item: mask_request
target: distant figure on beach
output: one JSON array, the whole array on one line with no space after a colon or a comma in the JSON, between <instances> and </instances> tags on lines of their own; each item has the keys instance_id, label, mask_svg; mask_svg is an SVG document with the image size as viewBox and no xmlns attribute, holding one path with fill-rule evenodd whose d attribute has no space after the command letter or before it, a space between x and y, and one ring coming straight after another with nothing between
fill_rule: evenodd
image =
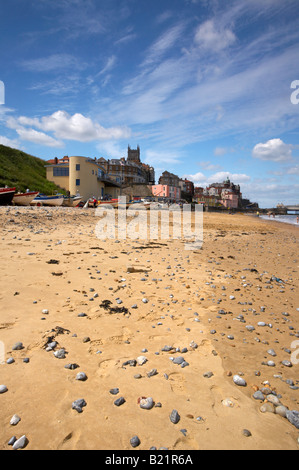
<instances>
[{"instance_id":1,"label":"distant figure on beach","mask_svg":"<svg viewBox=\"0 0 299 470\"><path fill-rule=\"evenodd\" d=\"M299 222L299 216L297 216L297 220L296 218L297 221L297 225Z\"/></svg>"}]
</instances>

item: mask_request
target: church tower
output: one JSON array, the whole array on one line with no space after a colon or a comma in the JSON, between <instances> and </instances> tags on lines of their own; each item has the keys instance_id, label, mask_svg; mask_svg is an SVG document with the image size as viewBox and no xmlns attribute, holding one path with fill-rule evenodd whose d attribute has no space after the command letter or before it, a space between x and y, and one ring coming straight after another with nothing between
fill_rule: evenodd
<instances>
[{"instance_id":1,"label":"church tower","mask_svg":"<svg viewBox=\"0 0 299 470\"><path fill-rule=\"evenodd\" d=\"M129 161L137 163L141 163L140 156L140 148L138 144L136 151L135 149L131 149L129 145L128 148L128 154L127 161Z\"/></svg>"}]
</instances>

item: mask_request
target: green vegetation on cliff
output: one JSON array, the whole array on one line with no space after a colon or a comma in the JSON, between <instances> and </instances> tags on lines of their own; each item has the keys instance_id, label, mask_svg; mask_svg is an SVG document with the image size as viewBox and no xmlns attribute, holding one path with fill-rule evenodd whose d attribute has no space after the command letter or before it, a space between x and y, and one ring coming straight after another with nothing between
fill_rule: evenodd
<instances>
[{"instance_id":1,"label":"green vegetation on cliff","mask_svg":"<svg viewBox=\"0 0 299 470\"><path fill-rule=\"evenodd\" d=\"M31 191L38 191L47 195L55 194L55 192L66 193L50 181L47 180L46 175L45 161L39 158L30 155L18 150L6 146L0 145L0 187L5 187L6 185L10 187L16 187L16 190L21 192L26 191L27 187Z\"/></svg>"}]
</instances>

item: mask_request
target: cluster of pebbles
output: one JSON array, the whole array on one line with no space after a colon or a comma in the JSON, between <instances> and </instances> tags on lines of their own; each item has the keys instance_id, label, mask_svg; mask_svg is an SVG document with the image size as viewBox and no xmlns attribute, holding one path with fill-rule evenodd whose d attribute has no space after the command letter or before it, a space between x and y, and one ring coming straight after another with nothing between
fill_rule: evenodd
<instances>
[{"instance_id":1,"label":"cluster of pebbles","mask_svg":"<svg viewBox=\"0 0 299 470\"><path fill-rule=\"evenodd\" d=\"M299 336L299 332L296 328L298 311L292 308L293 291L291 273L296 266L291 264L289 277L280 282L265 270L259 269L255 262L259 257L252 252L253 261L246 264L242 257L246 255L241 240L239 246L237 234L230 241L232 257L214 249L215 242L219 245L226 234L215 235L215 232L206 236L202 259L198 256L196 263L186 252L178 250L173 257L170 246L161 249L161 257L155 261L155 274L130 266L126 274L116 265L120 247L101 252L101 261L109 257L109 272L104 273L104 267L88 265L89 285L80 291L73 289L74 295L84 295L86 313L75 313L78 317L92 321L88 304L94 306L99 296L101 313L110 316L112 322L123 315L129 317L139 313L142 308L155 313L152 328L162 328L168 319L174 320L183 317L187 302L194 324L201 324L204 329L208 324L207 335L200 336L206 341L211 341L221 358L233 350L235 370L238 366L238 347L244 347L251 342L250 348L255 352L251 365L231 378L235 386L247 388L253 381L246 376L253 368L262 366L263 386L255 386L254 391L250 396L258 403L258 410L262 413L273 413L288 420L295 428L299 430L299 412L284 405L283 397L265 379L270 371L277 372L275 368L280 367L288 372L292 371L292 362L281 354L290 354L289 344L283 344L279 349L274 344L274 332L278 338L283 329L289 328L288 334L291 341ZM172 369L178 374L190 373L192 362L188 353L197 349L197 344L193 340L188 346L176 347L165 345L158 353L167 355ZM71 332L58 328L49 333L43 349L67 370L80 370L78 364L68 359L69 351L59 343L58 335ZM151 390L147 396L134 397L138 407L149 411L162 406ZM120 384L106 392L114 397L110 405L119 408L130 401L125 392L123 397ZM149 363L145 348L140 355L121 364L122 368L143 366ZM27 213L27 222L40 224L39 230L32 229L32 235L47 233L47 226L42 224L42 219L37 217L31 209ZM111 278L102 291L95 292L95 283L111 273L120 274L116 289ZM81 415L88 406L88 396L82 393L85 397L70 401L70 408ZM178 405L174 403L167 412L171 423L178 424L184 414ZM288 306L283 310L274 310L269 314L269 305L285 295L289 293ZM134 241L135 248L128 244L120 248L141 258L141 251L151 247ZM14 449L24 449L29 443L27 436L11 437L9 444ZM61 219L68 213L43 209L39 212L50 221ZM82 386L85 391L93 377L82 370L74 375L76 381L87 383ZM131 282L130 276L140 272L143 286L141 294L136 295L135 278ZM151 377L158 374L168 380L168 375L153 367L144 376ZM299 380L282 379L296 393ZM17 216L25 216L25 211L15 212L15 221L6 227L15 229L19 220ZM130 439L130 447L140 447L141 437L136 435ZM22 418L14 414L9 425L17 427ZM216 371L208 371L203 374L204 379L213 381ZM205 284L201 278L197 279L195 270L199 271L205 267ZM42 309L42 319L47 320L51 317L49 309ZM19 342L13 346L12 351L20 351L26 348ZM0 395L9 392L7 385L0 385ZM41 261L33 251L28 252L30 259ZM230 407L233 403L228 399L222 399L222 405ZM250 438L252 430L243 429L243 435ZM263 303L258 296L266 292L269 302L263 298ZM52 259L48 264L55 265L64 262ZM155 285L154 297L147 285ZM183 326L182 330L190 331L191 323ZM103 300L112 292L115 297L111 300ZM13 364L15 359L11 356L5 363ZM79 272L83 283L83 269L78 265ZM258 247L259 253L266 249L266 242L264 247ZM141 374L135 373L134 379L141 378ZM130 301L126 296L126 288L130 293ZM160 307L163 313L157 322ZM213 240L214 246L209 245L209 237ZM160 299L151 304L153 297ZM186 430L181 428L182 435L186 435ZM22 362L29 362L29 358L24 358ZM226 264L225 255L231 264ZM148 250L148 259L152 253ZM52 222L50 231L54 230ZM56 277L62 273L55 272ZM112 305L115 299L117 306ZM55 242L55 246L63 242ZM179 408L171 410L172 406Z\"/></svg>"}]
</instances>

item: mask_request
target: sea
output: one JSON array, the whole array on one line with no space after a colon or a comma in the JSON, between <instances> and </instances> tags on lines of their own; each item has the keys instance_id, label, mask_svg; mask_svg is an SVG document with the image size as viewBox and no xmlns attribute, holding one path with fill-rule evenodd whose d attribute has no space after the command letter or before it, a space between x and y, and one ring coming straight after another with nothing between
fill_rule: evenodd
<instances>
[{"instance_id":1,"label":"sea","mask_svg":"<svg viewBox=\"0 0 299 470\"><path fill-rule=\"evenodd\" d=\"M299 223L297 223L297 215L292 214L289 214L285 215L275 215L275 217L266 215L260 215L260 217L261 219L273 221L280 222L288 224L297 225L299 228Z\"/></svg>"}]
</instances>

